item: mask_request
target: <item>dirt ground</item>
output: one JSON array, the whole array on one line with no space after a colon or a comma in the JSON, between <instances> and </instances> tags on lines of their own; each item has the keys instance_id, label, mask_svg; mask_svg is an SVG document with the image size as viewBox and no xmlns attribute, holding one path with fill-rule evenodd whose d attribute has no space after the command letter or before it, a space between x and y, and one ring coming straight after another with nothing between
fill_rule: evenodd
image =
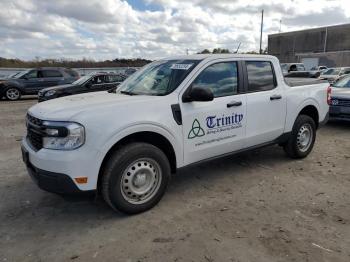
<instances>
[{"instance_id":1,"label":"dirt ground","mask_svg":"<svg viewBox=\"0 0 350 262\"><path fill-rule=\"evenodd\" d=\"M332 123L319 130L315 147L311 155L303 160L290 160L278 146L217 160L179 171L174 177L166 195L156 207L145 213L134 216L127 216L114 212L100 199L65 199L38 189L27 174L20 153L20 141L25 129L24 122L25 112L36 100L29 99L16 102L0 101L0 261L157 261L222 261L247 262L301 261L322 262L350 261L350 123Z\"/></svg>"}]
</instances>

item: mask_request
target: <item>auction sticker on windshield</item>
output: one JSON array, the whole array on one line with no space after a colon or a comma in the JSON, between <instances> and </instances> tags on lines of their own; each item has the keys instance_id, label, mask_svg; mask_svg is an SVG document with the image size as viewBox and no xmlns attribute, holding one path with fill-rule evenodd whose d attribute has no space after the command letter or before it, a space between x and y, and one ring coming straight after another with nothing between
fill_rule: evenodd
<instances>
[{"instance_id":1,"label":"auction sticker on windshield","mask_svg":"<svg viewBox=\"0 0 350 262\"><path fill-rule=\"evenodd\" d=\"M173 64L170 68L170 69L181 70L187 70L194 64Z\"/></svg>"}]
</instances>

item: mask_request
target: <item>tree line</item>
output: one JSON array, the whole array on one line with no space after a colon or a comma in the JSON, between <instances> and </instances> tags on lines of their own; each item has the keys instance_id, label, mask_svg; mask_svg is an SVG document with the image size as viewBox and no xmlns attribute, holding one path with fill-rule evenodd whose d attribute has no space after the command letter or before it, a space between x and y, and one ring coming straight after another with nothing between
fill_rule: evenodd
<instances>
[{"instance_id":1,"label":"tree line","mask_svg":"<svg viewBox=\"0 0 350 262\"><path fill-rule=\"evenodd\" d=\"M198 54L223 54L236 53L236 51L230 51L229 49L215 48L211 51L209 49L205 49L197 53ZM242 54L259 54L258 52L254 51L250 51L246 52L242 52ZM263 54L268 54L267 47L263 50Z\"/></svg>"},{"instance_id":2,"label":"tree line","mask_svg":"<svg viewBox=\"0 0 350 262\"><path fill-rule=\"evenodd\" d=\"M33 60L29 61L25 61L18 59L9 59L0 57L0 67L24 68L43 67L57 67L80 68L107 67L141 67L153 61L149 60L140 58L132 59L116 59L112 60L96 61L92 59L88 59L84 58L79 60L72 60L63 58L61 59L41 59L37 58Z\"/></svg>"}]
</instances>

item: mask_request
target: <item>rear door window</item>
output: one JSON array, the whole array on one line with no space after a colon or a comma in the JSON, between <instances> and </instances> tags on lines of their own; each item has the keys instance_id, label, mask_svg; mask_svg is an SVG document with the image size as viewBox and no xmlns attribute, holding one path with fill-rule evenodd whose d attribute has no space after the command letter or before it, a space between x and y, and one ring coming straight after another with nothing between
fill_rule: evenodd
<instances>
[{"instance_id":1,"label":"rear door window","mask_svg":"<svg viewBox=\"0 0 350 262\"><path fill-rule=\"evenodd\" d=\"M265 61L245 61L246 65L248 77L248 92L252 92L265 91L274 89L276 87L274 73L271 62Z\"/></svg>"},{"instance_id":2,"label":"rear door window","mask_svg":"<svg viewBox=\"0 0 350 262\"><path fill-rule=\"evenodd\" d=\"M105 83L105 76L103 75L98 75L100 76L95 76L92 80L92 84L95 85L97 85Z\"/></svg>"},{"instance_id":3,"label":"rear door window","mask_svg":"<svg viewBox=\"0 0 350 262\"><path fill-rule=\"evenodd\" d=\"M119 82L121 82L125 80L126 78L125 76L119 75L109 75L108 78L110 83Z\"/></svg>"},{"instance_id":4,"label":"rear door window","mask_svg":"<svg viewBox=\"0 0 350 262\"><path fill-rule=\"evenodd\" d=\"M71 69L64 69L64 72L68 74L69 76L74 77L79 77L79 74L75 71Z\"/></svg>"},{"instance_id":5,"label":"rear door window","mask_svg":"<svg viewBox=\"0 0 350 262\"><path fill-rule=\"evenodd\" d=\"M43 77L47 78L54 77L62 77L62 75L60 71L56 70L42 70Z\"/></svg>"}]
</instances>

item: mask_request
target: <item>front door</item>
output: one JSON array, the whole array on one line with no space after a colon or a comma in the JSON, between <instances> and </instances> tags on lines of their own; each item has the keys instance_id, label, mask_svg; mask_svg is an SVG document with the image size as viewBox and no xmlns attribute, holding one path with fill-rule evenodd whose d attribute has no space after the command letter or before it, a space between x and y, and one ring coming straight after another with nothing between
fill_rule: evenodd
<instances>
[{"instance_id":1,"label":"front door","mask_svg":"<svg viewBox=\"0 0 350 262\"><path fill-rule=\"evenodd\" d=\"M25 88L27 94L37 94L37 93L40 89L44 87L44 79L40 70L31 70L31 71L27 73L23 79Z\"/></svg>"},{"instance_id":2,"label":"front door","mask_svg":"<svg viewBox=\"0 0 350 262\"><path fill-rule=\"evenodd\" d=\"M183 122L184 154L185 165L238 150L244 147L246 119L246 94L239 94L239 86L238 75L239 77L238 63L231 61L213 63L207 66L195 79L189 88L194 86L199 87L209 87L212 91L214 95L214 100L209 102L181 102L181 109Z\"/></svg>"}]
</instances>

